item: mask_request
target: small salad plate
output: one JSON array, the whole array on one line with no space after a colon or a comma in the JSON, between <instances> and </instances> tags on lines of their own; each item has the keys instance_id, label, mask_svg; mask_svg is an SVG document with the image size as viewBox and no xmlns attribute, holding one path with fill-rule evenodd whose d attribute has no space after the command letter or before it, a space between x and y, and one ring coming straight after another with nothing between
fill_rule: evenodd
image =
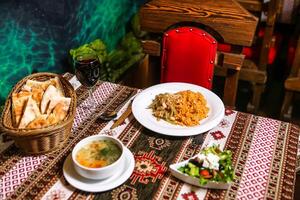
<instances>
[{"instance_id":1,"label":"small salad plate","mask_svg":"<svg viewBox=\"0 0 300 200\"><path fill-rule=\"evenodd\" d=\"M64 163L63 168L63 174L68 183L74 187L80 190L88 192L102 192L110 190L119 186L125 182L131 175L134 169L135 163L134 157L130 150L128 148L124 147L124 152L125 154L123 162L125 162L121 169L117 170L114 175L106 179L100 180L94 180L85 178L80 175L75 171L74 166L72 159L71 154L67 157Z\"/></svg>"},{"instance_id":2,"label":"small salad plate","mask_svg":"<svg viewBox=\"0 0 300 200\"><path fill-rule=\"evenodd\" d=\"M170 165L170 170L172 175L181 180L192 185L204 188L215 189L228 189L231 185L234 178L234 174L231 163L231 151L221 152L221 150L219 154L214 154L215 156L218 155L220 156L219 164L217 166L218 170L214 170L207 167L204 167L203 160L199 159L199 155L205 159L206 159L205 154L208 155L208 154L212 155L211 150L214 152L214 147L211 147L199 154L187 160L177 163ZM213 163L208 161L207 163Z\"/></svg>"},{"instance_id":3,"label":"small salad plate","mask_svg":"<svg viewBox=\"0 0 300 200\"><path fill-rule=\"evenodd\" d=\"M199 180L199 178L193 177L183 173L177 169L184 166L190 161L187 160L185 161L183 161L183 162L170 165L170 170L172 175L181 180L192 185L193 185L204 188L213 189L227 189L230 187L231 183L225 183L221 182L209 181L204 185L200 185Z\"/></svg>"}]
</instances>

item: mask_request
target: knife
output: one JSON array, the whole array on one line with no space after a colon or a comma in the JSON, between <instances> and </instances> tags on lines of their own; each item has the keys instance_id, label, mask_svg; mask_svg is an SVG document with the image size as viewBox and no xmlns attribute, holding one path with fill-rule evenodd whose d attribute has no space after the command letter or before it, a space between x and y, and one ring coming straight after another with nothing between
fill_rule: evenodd
<instances>
[{"instance_id":1,"label":"knife","mask_svg":"<svg viewBox=\"0 0 300 200\"><path fill-rule=\"evenodd\" d=\"M122 124L125 120L132 112L132 104L133 100L131 100L127 108L124 112L114 123L110 128L111 130Z\"/></svg>"}]
</instances>

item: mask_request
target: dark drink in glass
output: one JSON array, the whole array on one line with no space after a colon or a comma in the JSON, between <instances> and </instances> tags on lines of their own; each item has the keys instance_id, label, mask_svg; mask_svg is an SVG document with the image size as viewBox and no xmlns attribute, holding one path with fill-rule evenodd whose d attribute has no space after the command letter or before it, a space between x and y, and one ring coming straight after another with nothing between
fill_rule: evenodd
<instances>
[{"instance_id":1,"label":"dark drink in glass","mask_svg":"<svg viewBox=\"0 0 300 200\"><path fill-rule=\"evenodd\" d=\"M87 87L93 87L96 83L99 78L100 74L100 64L98 60L85 60L78 62L78 60L75 64L75 72L76 76L81 83L83 85Z\"/></svg>"},{"instance_id":2,"label":"dark drink in glass","mask_svg":"<svg viewBox=\"0 0 300 200\"><path fill-rule=\"evenodd\" d=\"M77 78L83 86L85 86L89 88L89 98L86 107L90 108L88 109L92 109L95 107L94 104L92 93L92 89L93 87L97 82L100 76L100 70L101 64L96 54L92 52L88 53L84 53L76 55L74 62L75 74Z\"/></svg>"}]
</instances>

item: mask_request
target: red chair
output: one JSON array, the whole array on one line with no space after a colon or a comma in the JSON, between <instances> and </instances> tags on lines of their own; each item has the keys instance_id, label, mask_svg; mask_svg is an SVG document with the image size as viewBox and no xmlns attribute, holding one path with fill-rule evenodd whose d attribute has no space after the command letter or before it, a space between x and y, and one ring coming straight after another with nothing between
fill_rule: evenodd
<instances>
[{"instance_id":1,"label":"red chair","mask_svg":"<svg viewBox=\"0 0 300 200\"><path fill-rule=\"evenodd\" d=\"M161 82L186 82L191 83L202 86L208 89L212 89L212 82L214 70L214 66L217 49L217 41L210 35L206 32L198 28L194 27L182 27L178 28L169 30L164 33L163 40L161 70Z\"/></svg>"}]
</instances>

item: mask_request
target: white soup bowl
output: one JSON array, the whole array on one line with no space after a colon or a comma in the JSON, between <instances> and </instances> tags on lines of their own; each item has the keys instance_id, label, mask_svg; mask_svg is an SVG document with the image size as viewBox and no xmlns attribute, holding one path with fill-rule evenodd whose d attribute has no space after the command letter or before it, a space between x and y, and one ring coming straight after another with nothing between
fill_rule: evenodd
<instances>
[{"instance_id":1,"label":"white soup bowl","mask_svg":"<svg viewBox=\"0 0 300 200\"><path fill-rule=\"evenodd\" d=\"M77 143L72 152L72 159L74 166L75 169L78 174L86 178L91 179L97 180L109 178L119 170L123 168L124 163L124 147L122 143L117 139L113 137L105 135L93 135L95 136L90 136L86 138L85 138L78 143ZM104 167L94 168L92 168L86 167L80 164L76 159L77 152L82 148L88 144L94 141L98 141L100 140L109 140L114 142L121 150L121 155L116 161L109 165Z\"/></svg>"}]
</instances>

